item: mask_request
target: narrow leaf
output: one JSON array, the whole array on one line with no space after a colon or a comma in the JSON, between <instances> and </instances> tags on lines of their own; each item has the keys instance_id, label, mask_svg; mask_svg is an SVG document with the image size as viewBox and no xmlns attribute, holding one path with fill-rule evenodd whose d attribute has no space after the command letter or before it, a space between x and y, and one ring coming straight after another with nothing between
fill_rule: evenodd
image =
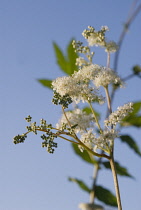
<instances>
[{"instance_id":1,"label":"narrow leaf","mask_svg":"<svg viewBox=\"0 0 141 210\"><path fill-rule=\"evenodd\" d=\"M38 83L39 82L44 86L49 88L52 89L51 84L52 84L52 80L42 79L38 79Z\"/></svg>"},{"instance_id":2,"label":"narrow leaf","mask_svg":"<svg viewBox=\"0 0 141 210\"><path fill-rule=\"evenodd\" d=\"M118 174L122 176L127 176L128 177L133 178L133 176L129 174L126 168L122 166L117 162L115 162L116 169L117 173ZM103 166L108 169L111 169L109 161L106 161L102 162Z\"/></svg>"},{"instance_id":3,"label":"narrow leaf","mask_svg":"<svg viewBox=\"0 0 141 210\"><path fill-rule=\"evenodd\" d=\"M131 136L127 135L124 135L120 136L121 141L127 144L134 152L140 156L141 156L141 152L137 144L133 139Z\"/></svg>"},{"instance_id":4,"label":"narrow leaf","mask_svg":"<svg viewBox=\"0 0 141 210\"><path fill-rule=\"evenodd\" d=\"M60 69L66 73L67 73L67 62L66 58L63 54L63 53L57 44L54 42L53 45L56 57L57 63L59 65Z\"/></svg>"},{"instance_id":5,"label":"narrow leaf","mask_svg":"<svg viewBox=\"0 0 141 210\"><path fill-rule=\"evenodd\" d=\"M76 65L76 58L78 57L77 52L76 54L74 47L73 49L72 42L73 41L72 39L68 45L67 50L68 67L68 74L70 75L74 73L74 71L78 71L78 69Z\"/></svg>"},{"instance_id":6,"label":"narrow leaf","mask_svg":"<svg viewBox=\"0 0 141 210\"><path fill-rule=\"evenodd\" d=\"M103 202L108 205L113 206L117 206L117 203L116 198L108 189L104 188L101 186L96 186L95 191L97 199Z\"/></svg>"},{"instance_id":7,"label":"narrow leaf","mask_svg":"<svg viewBox=\"0 0 141 210\"><path fill-rule=\"evenodd\" d=\"M91 192L91 189L81 180L74 178L69 177L68 180L73 182L77 183L78 186L83 190L89 193Z\"/></svg>"},{"instance_id":8,"label":"narrow leaf","mask_svg":"<svg viewBox=\"0 0 141 210\"><path fill-rule=\"evenodd\" d=\"M76 144L72 144L73 149L76 155L77 154L80 158L88 163L93 164L97 163L97 162L91 154L89 154L85 149L82 153Z\"/></svg>"}]
</instances>

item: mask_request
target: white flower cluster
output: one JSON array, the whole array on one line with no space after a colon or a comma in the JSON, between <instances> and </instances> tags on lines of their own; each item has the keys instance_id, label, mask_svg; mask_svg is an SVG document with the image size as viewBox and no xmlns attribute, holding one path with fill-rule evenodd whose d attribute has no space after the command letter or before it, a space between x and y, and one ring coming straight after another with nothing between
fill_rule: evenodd
<instances>
[{"instance_id":1,"label":"white flower cluster","mask_svg":"<svg viewBox=\"0 0 141 210\"><path fill-rule=\"evenodd\" d=\"M110 29L107 28L109 27L104 26L106 27L102 27L100 31L96 31L93 27L89 26L88 27L88 31L86 28L83 32L82 35L87 39L89 46L95 46L93 45L98 46L105 46L105 32Z\"/></svg>"},{"instance_id":2,"label":"white flower cluster","mask_svg":"<svg viewBox=\"0 0 141 210\"><path fill-rule=\"evenodd\" d=\"M114 139L118 137L119 136L117 131L114 129L102 131L104 132L98 136L100 137L95 137L97 136L93 133L93 129L91 129L87 132L85 132L81 134L81 136L80 140L88 147L94 151L97 151L95 150L100 149L104 151L109 153L111 148L112 148L113 143ZM83 148L81 147L79 147L82 152L83 150Z\"/></svg>"},{"instance_id":3,"label":"white flower cluster","mask_svg":"<svg viewBox=\"0 0 141 210\"><path fill-rule=\"evenodd\" d=\"M122 87L123 83L119 76L111 69L94 64L91 64L87 66L83 66L78 72L74 72L73 76L68 76L60 77L53 81L52 83L53 89L57 92L62 96L66 94L68 94L72 99L74 102L79 103L82 99L82 102L86 102L90 101L92 102L96 101L100 103L104 103L104 97L100 96L98 88L101 86L106 87L110 84L116 84ZM92 84L93 81L93 86Z\"/></svg>"},{"instance_id":4,"label":"white flower cluster","mask_svg":"<svg viewBox=\"0 0 141 210\"><path fill-rule=\"evenodd\" d=\"M95 146L94 143L96 138L95 134L94 134L92 129L91 128L88 132L84 132L81 134L81 138L80 139L86 146L92 150L93 150L94 146ZM79 147L80 151L82 151L83 153L84 148L80 146Z\"/></svg>"},{"instance_id":5,"label":"white flower cluster","mask_svg":"<svg viewBox=\"0 0 141 210\"><path fill-rule=\"evenodd\" d=\"M107 26L102 26L100 31L96 31L93 27L89 26L88 27L88 31L86 28L83 32L82 35L87 39L89 46L99 46L104 47L106 52L108 52L112 53L117 51L118 50L118 46L115 42L111 41L107 41L105 37L105 32L110 30L109 29Z\"/></svg>"},{"instance_id":6,"label":"white flower cluster","mask_svg":"<svg viewBox=\"0 0 141 210\"><path fill-rule=\"evenodd\" d=\"M117 111L114 112L109 115L108 120L107 118L104 122L106 127L107 126L114 126L114 127L118 124L116 123L120 123L127 115L133 111L133 103L130 102L130 103L124 105L117 108Z\"/></svg>"},{"instance_id":7,"label":"white flower cluster","mask_svg":"<svg viewBox=\"0 0 141 210\"><path fill-rule=\"evenodd\" d=\"M84 65L88 65L88 63L83 57L80 57L76 58L76 65L80 67Z\"/></svg>"},{"instance_id":8,"label":"white flower cluster","mask_svg":"<svg viewBox=\"0 0 141 210\"><path fill-rule=\"evenodd\" d=\"M113 53L117 51L118 49L118 45L113 41L109 41L108 43L108 40L105 44L105 51L108 52Z\"/></svg>"},{"instance_id":9,"label":"white flower cluster","mask_svg":"<svg viewBox=\"0 0 141 210\"><path fill-rule=\"evenodd\" d=\"M120 85L118 86L123 87L123 83L124 84L119 76L117 76L116 72L111 69L106 67L102 67L101 70L102 71L99 71L94 80L94 83L96 87L100 87L101 86L106 87L110 84Z\"/></svg>"},{"instance_id":10,"label":"white flower cluster","mask_svg":"<svg viewBox=\"0 0 141 210\"><path fill-rule=\"evenodd\" d=\"M93 65L89 67L85 67L85 65L83 70L83 68L76 72L71 76L66 77L60 77L55 80L52 82L53 90L54 90L60 94L61 96L65 96L63 95L68 94L72 99L75 103L79 103L80 101L85 102L91 101L92 102L96 101L100 103L102 103L104 102L104 98L100 95L99 94L98 89L91 85L90 82L90 78L94 77L96 71L100 70L100 67L97 65Z\"/></svg>"},{"instance_id":11,"label":"white flower cluster","mask_svg":"<svg viewBox=\"0 0 141 210\"><path fill-rule=\"evenodd\" d=\"M84 111L80 109L74 109L76 110L66 112L67 120L66 118L63 114L59 122L56 126L57 129L61 129L64 123L65 125L66 123L67 127L69 127L67 119L68 119L71 125L71 126L76 125L77 125L75 129L73 130L77 133L80 132L80 134L83 130L83 132L89 128L95 127L94 126L94 119L92 114L88 114Z\"/></svg>"}]
</instances>

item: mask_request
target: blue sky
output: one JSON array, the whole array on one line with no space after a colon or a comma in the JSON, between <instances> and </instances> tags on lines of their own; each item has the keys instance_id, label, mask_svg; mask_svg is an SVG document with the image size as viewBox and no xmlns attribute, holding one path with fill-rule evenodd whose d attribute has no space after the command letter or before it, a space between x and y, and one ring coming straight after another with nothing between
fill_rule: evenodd
<instances>
[{"instance_id":1,"label":"blue sky","mask_svg":"<svg viewBox=\"0 0 141 210\"><path fill-rule=\"evenodd\" d=\"M94 26L98 31L102 25L106 25L111 29L108 33L109 38L117 41L121 32L132 2L131 0L118 1L106 0L50 0L0 0L0 26L1 30L0 39L0 93L1 97L0 104L1 109L0 114L1 125L0 140L0 207L1 210L61 210L77 210L79 202L89 202L89 197L86 193L81 191L76 185L67 181L67 176L77 177L85 180L90 186L93 167L81 161L78 157L74 155L70 144L58 139L58 147L53 155L46 152L41 146L41 140L39 136L30 135L25 143L20 145L13 145L12 140L13 136L24 132L26 124L23 118L30 114L38 123L41 118L46 118L48 122L56 123L60 117L61 109L51 103L52 93L51 91L41 86L36 80L40 78L48 78L52 79L63 75L56 63L52 42L55 41L64 51L69 41L74 37L78 40L84 41L81 35L82 31L89 25ZM119 177L119 183L121 187L121 194L124 210L140 210L141 180L140 176L141 166L140 158L131 151L124 145L116 141L115 157L120 161L122 165L127 166L128 170L135 176L135 180ZM141 55L140 51L141 45L141 14L139 14L131 26L123 45L119 63L119 74L124 77L130 73L132 67L137 64L141 64ZM126 88L118 92L114 104L114 108L127 102L141 100L141 95L139 94L141 87L140 80L136 78L127 84ZM103 170L98 179L99 184L103 184L114 192L113 182L111 173ZM99 50L95 57L95 63L105 65L106 63L106 54ZM129 132L137 141L141 149L140 132L139 128L138 129L125 130L125 133Z\"/></svg>"}]
</instances>

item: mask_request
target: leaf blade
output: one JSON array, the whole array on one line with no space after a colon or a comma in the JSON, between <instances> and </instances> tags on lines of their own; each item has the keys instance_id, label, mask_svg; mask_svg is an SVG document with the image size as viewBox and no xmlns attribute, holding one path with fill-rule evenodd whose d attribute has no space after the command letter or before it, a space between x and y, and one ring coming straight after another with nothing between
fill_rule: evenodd
<instances>
[{"instance_id":1,"label":"leaf blade","mask_svg":"<svg viewBox=\"0 0 141 210\"><path fill-rule=\"evenodd\" d=\"M72 182L75 182L80 188L88 193L92 192L91 191L91 190L83 181L76 178L69 177L68 180Z\"/></svg>"},{"instance_id":2,"label":"leaf blade","mask_svg":"<svg viewBox=\"0 0 141 210\"><path fill-rule=\"evenodd\" d=\"M60 48L57 44L58 43L53 42L54 51L56 56L56 60L58 65L63 72L67 73L67 61L65 56Z\"/></svg>"},{"instance_id":3,"label":"leaf blade","mask_svg":"<svg viewBox=\"0 0 141 210\"><path fill-rule=\"evenodd\" d=\"M133 139L131 136L127 135L123 135L119 137L121 141L127 144L134 152L140 156L141 156L141 152L137 144Z\"/></svg>"},{"instance_id":4,"label":"leaf blade","mask_svg":"<svg viewBox=\"0 0 141 210\"><path fill-rule=\"evenodd\" d=\"M52 80L44 79L38 79L37 81L43 85L44 87L48 87L48 88L52 89Z\"/></svg>"},{"instance_id":5,"label":"leaf blade","mask_svg":"<svg viewBox=\"0 0 141 210\"><path fill-rule=\"evenodd\" d=\"M85 149L82 153L76 144L72 144L72 147L76 155L77 155L84 161L91 164L96 164L97 162L93 157L92 155L91 157Z\"/></svg>"},{"instance_id":6,"label":"leaf blade","mask_svg":"<svg viewBox=\"0 0 141 210\"><path fill-rule=\"evenodd\" d=\"M116 161L115 162L116 170L118 175L124 176L132 178L134 178L131 174L130 175L126 168L122 166ZM109 161L103 161L102 164L106 169L111 169Z\"/></svg>"},{"instance_id":7,"label":"leaf blade","mask_svg":"<svg viewBox=\"0 0 141 210\"><path fill-rule=\"evenodd\" d=\"M116 208L117 204L116 198L108 189L101 187L103 186L96 186L95 188L95 192L97 199L103 202L108 205L113 206L115 206Z\"/></svg>"}]
</instances>

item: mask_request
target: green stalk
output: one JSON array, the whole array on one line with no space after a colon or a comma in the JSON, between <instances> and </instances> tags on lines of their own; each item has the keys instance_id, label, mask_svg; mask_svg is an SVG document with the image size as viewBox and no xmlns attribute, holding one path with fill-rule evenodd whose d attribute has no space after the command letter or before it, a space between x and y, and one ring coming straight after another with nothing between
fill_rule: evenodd
<instances>
[{"instance_id":1,"label":"green stalk","mask_svg":"<svg viewBox=\"0 0 141 210\"><path fill-rule=\"evenodd\" d=\"M94 118L98 127L100 131L100 133L102 133L102 129L101 128L98 120L95 112L93 108L91 103L88 101L90 108L94 116Z\"/></svg>"},{"instance_id":2,"label":"green stalk","mask_svg":"<svg viewBox=\"0 0 141 210\"><path fill-rule=\"evenodd\" d=\"M122 210L122 206L121 202L120 193L118 181L116 169L114 159L112 154L111 160L110 158L110 163L113 176L114 183L116 194L117 202L118 206L118 210Z\"/></svg>"}]
</instances>

